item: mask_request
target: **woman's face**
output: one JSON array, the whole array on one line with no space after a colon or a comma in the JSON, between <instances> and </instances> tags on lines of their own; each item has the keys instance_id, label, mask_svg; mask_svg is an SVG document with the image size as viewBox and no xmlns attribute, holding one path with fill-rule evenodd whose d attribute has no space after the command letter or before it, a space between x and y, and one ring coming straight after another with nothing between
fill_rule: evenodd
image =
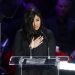
<instances>
[{"instance_id":1,"label":"woman's face","mask_svg":"<svg viewBox=\"0 0 75 75\"><path fill-rule=\"evenodd\" d=\"M35 30L39 30L39 29L41 25L41 20L39 16L37 15L35 15L33 22L33 29Z\"/></svg>"}]
</instances>

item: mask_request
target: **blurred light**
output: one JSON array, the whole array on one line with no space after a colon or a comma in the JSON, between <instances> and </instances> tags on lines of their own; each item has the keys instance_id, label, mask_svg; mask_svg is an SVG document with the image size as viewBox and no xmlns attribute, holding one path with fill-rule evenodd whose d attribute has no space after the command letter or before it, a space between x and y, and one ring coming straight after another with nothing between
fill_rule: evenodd
<instances>
[{"instance_id":1,"label":"blurred light","mask_svg":"<svg viewBox=\"0 0 75 75\"><path fill-rule=\"evenodd\" d=\"M8 38L7 38L2 45L2 47L5 47L8 41Z\"/></svg>"},{"instance_id":2,"label":"blurred light","mask_svg":"<svg viewBox=\"0 0 75 75\"><path fill-rule=\"evenodd\" d=\"M74 58L75 58L75 50L71 53L71 57Z\"/></svg>"},{"instance_id":3,"label":"blurred light","mask_svg":"<svg viewBox=\"0 0 75 75\"><path fill-rule=\"evenodd\" d=\"M59 69L64 70L66 70L75 71L75 64L71 63L68 63L68 61L60 61L59 64Z\"/></svg>"}]
</instances>

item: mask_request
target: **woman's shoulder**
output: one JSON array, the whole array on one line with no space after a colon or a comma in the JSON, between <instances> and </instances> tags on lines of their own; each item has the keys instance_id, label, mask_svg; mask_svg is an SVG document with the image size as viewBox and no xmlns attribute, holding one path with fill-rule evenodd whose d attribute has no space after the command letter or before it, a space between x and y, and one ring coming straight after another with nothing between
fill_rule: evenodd
<instances>
[{"instance_id":1,"label":"woman's shoulder","mask_svg":"<svg viewBox=\"0 0 75 75\"><path fill-rule=\"evenodd\" d=\"M16 34L20 33L24 30L22 28L18 30Z\"/></svg>"},{"instance_id":2,"label":"woman's shoulder","mask_svg":"<svg viewBox=\"0 0 75 75\"><path fill-rule=\"evenodd\" d=\"M22 33L23 29L19 29L16 33L15 38L17 40L21 40L22 38Z\"/></svg>"},{"instance_id":3,"label":"woman's shoulder","mask_svg":"<svg viewBox=\"0 0 75 75\"><path fill-rule=\"evenodd\" d=\"M16 32L16 36L21 36L23 29L20 29Z\"/></svg>"},{"instance_id":4,"label":"woman's shoulder","mask_svg":"<svg viewBox=\"0 0 75 75\"><path fill-rule=\"evenodd\" d=\"M45 34L53 34L53 32L49 29L45 27L43 27L43 32L44 30Z\"/></svg>"}]
</instances>

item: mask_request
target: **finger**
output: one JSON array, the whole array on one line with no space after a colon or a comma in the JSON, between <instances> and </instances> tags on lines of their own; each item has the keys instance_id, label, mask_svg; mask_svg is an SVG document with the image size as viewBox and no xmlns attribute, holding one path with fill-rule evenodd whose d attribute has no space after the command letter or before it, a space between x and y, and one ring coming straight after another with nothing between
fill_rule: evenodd
<instances>
[{"instance_id":1,"label":"finger","mask_svg":"<svg viewBox=\"0 0 75 75\"><path fill-rule=\"evenodd\" d=\"M36 38L35 41L40 41L38 40L42 37L40 36Z\"/></svg>"},{"instance_id":2,"label":"finger","mask_svg":"<svg viewBox=\"0 0 75 75\"><path fill-rule=\"evenodd\" d=\"M42 40L38 40L40 39L36 40L35 39L35 43L39 44L40 43L44 41Z\"/></svg>"},{"instance_id":3,"label":"finger","mask_svg":"<svg viewBox=\"0 0 75 75\"><path fill-rule=\"evenodd\" d=\"M39 41L42 42L43 42L43 38Z\"/></svg>"},{"instance_id":4,"label":"finger","mask_svg":"<svg viewBox=\"0 0 75 75\"><path fill-rule=\"evenodd\" d=\"M40 39L41 38L41 34L40 36L35 39Z\"/></svg>"},{"instance_id":5,"label":"finger","mask_svg":"<svg viewBox=\"0 0 75 75\"><path fill-rule=\"evenodd\" d=\"M35 47L36 47L43 43L43 41L39 42L37 42L35 43Z\"/></svg>"},{"instance_id":6,"label":"finger","mask_svg":"<svg viewBox=\"0 0 75 75\"><path fill-rule=\"evenodd\" d=\"M39 45L43 43L43 41L37 41L34 43L35 47L34 45L35 48L39 46Z\"/></svg>"},{"instance_id":7,"label":"finger","mask_svg":"<svg viewBox=\"0 0 75 75\"><path fill-rule=\"evenodd\" d=\"M42 37L41 34L38 38L40 39Z\"/></svg>"},{"instance_id":8,"label":"finger","mask_svg":"<svg viewBox=\"0 0 75 75\"><path fill-rule=\"evenodd\" d=\"M41 41L44 39L43 36L40 38L40 42Z\"/></svg>"},{"instance_id":9,"label":"finger","mask_svg":"<svg viewBox=\"0 0 75 75\"><path fill-rule=\"evenodd\" d=\"M37 39L42 40L43 38L43 36L40 36L36 39L39 40Z\"/></svg>"},{"instance_id":10,"label":"finger","mask_svg":"<svg viewBox=\"0 0 75 75\"><path fill-rule=\"evenodd\" d=\"M38 38L34 41L37 42L41 42L43 39L43 37L39 38Z\"/></svg>"},{"instance_id":11,"label":"finger","mask_svg":"<svg viewBox=\"0 0 75 75\"><path fill-rule=\"evenodd\" d=\"M42 40L39 44L39 45L43 43L43 42Z\"/></svg>"}]
</instances>

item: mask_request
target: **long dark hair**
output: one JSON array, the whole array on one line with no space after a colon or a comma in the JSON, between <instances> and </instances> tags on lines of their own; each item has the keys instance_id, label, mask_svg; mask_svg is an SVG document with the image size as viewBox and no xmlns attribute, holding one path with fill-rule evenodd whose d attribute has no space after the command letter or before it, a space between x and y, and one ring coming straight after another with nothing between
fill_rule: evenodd
<instances>
[{"instance_id":1,"label":"long dark hair","mask_svg":"<svg viewBox=\"0 0 75 75\"><path fill-rule=\"evenodd\" d=\"M23 26L23 33L24 39L28 41L30 43L33 36L35 35L39 36L40 34L40 33L42 26L42 20L41 21L41 25L38 31L34 30L33 27L32 23L33 23L35 15L39 16L41 19L42 19L41 15L38 10L27 10L24 15L24 22L25 24Z\"/></svg>"}]
</instances>

